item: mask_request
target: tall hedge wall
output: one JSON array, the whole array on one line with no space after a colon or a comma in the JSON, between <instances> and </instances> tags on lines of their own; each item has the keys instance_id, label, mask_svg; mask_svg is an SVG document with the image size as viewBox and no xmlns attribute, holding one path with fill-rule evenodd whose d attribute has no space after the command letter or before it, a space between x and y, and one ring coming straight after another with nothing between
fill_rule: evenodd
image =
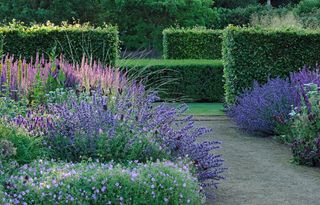
<instances>
[{"instance_id":1,"label":"tall hedge wall","mask_svg":"<svg viewBox=\"0 0 320 205\"><path fill-rule=\"evenodd\" d=\"M80 60L83 55L91 56L103 62L113 64L118 56L119 41L117 28L115 27L109 26L94 28L90 26L68 25L61 26L45 25L38 25L31 27L25 27L21 25L11 26L1 27L0 31L4 36L4 46L3 48L5 53L9 53L18 56L20 55L29 58L37 53L36 52L49 54L55 46L57 53L62 53L70 60Z\"/></svg>"},{"instance_id":2,"label":"tall hedge wall","mask_svg":"<svg viewBox=\"0 0 320 205\"><path fill-rule=\"evenodd\" d=\"M218 30L211 30L202 28L182 29L169 28L163 31L163 45L164 51L163 51L165 59L221 59L222 55L222 31Z\"/></svg>"},{"instance_id":3,"label":"tall hedge wall","mask_svg":"<svg viewBox=\"0 0 320 205\"><path fill-rule=\"evenodd\" d=\"M159 60L141 59L139 60L121 60L117 61L117 66L127 70L131 75L134 74L136 79L137 76L145 80L145 84L154 89L158 89L161 99L189 102L201 101L212 102L220 102L224 99L223 80L223 63L219 60Z\"/></svg>"},{"instance_id":4,"label":"tall hedge wall","mask_svg":"<svg viewBox=\"0 0 320 205\"><path fill-rule=\"evenodd\" d=\"M281 76L283 77L305 65L314 65L320 61L320 31L296 30L289 29L283 30L271 30L252 28L242 28L230 26L224 31L223 52L225 87L226 102L230 104L235 102L236 95L240 94L243 90L251 87L254 79L263 84L270 77Z\"/></svg>"}]
</instances>

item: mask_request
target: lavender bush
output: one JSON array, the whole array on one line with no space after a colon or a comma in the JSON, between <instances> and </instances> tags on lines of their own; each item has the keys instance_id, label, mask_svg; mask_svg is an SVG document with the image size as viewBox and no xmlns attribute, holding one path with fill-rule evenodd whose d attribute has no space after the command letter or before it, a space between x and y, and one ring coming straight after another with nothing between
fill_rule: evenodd
<instances>
[{"instance_id":1,"label":"lavender bush","mask_svg":"<svg viewBox=\"0 0 320 205\"><path fill-rule=\"evenodd\" d=\"M107 142L111 139L117 138L120 130L130 136L130 139L126 145L124 151L133 150L135 142L143 142L142 135L147 143L137 154L148 157L153 156L149 153L159 153L160 149L165 153L171 153L172 158L185 157L190 159L194 164L197 170L198 179L205 185L216 185L217 181L222 178L221 173L225 170L222 167L223 161L220 156L211 152L219 147L220 143L216 141L197 142L198 137L211 131L204 128L194 128L194 123L191 117L184 117L183 114L186 110L185 106L176 109L164 104L155 107L153 103L159 99L155 93L147 93L144 86L134 83L129 87L116 95L108 98L104 96L99 92L95 93L90 102L82 101L80 103L73 99L69 99L73 102L60 105L53 105L51 108L56 114L58 120L54 126L49 130L49 134L46 140L48 145L57 152L62 152L59 156L69 156L67 152L72 153L73 160L79 159L81 150L86 150L85 155L89 157L101 156L101 153L97 155L100 145L100 141ZM103 151L108 155L108 145L104 144L107 148ZM116 155L116 152L110 151ZM125 157L130 158L127 154ZM81 141L79 144L77 140ZM79 146L81 143L83 147Z\"/></svg>"},{"instance_id":2,"label":"lavender bush","mask_svg":"<svg viewBox=\"0 0 320 205\"><path fill-rule=\"evenodd\" d=\"M289 114L292 108L296 103L295 98L296 94L296 90L290 83L288 79L274 78L276 79L270 79L265 85L259 85L256 81L254 84L252 90L247 91L241 95L237 99L237 103L231 107L228 113L231 118L242 128L250 132L261 132L265 134L274 134L275 128L278 122L285 123L289 118Z\"/></svg>"},{"instance_id":3,"label":"lavender bush","mask_svg":"<svg viewBox=\"0 0 320 205\"><path fill-rule=\"evenodd\" d=\"M299 71L290 74L289 78L283 79L277 78L273 79L269 79L267 83L262 86L255 82L252 89L245 92L242 95L238 96L236 104L231 106L228 113L231 118L243 129L250 132L260 132L269 135L275 134L275 132L279 133L286 132L288 121L290 118L289 114L293 108L298 111L302 105L301 102L301 97L306 98L308 97L304 94L304 85L307 84L312 83L320 86L320 74L318 68L309 69L311 68L304 67Z\"/></svg>"}]
</instances>

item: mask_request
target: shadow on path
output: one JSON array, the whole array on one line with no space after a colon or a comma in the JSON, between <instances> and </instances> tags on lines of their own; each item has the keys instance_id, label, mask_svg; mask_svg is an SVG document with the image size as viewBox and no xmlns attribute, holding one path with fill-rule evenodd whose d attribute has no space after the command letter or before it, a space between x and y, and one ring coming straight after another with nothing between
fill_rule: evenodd
<instances>
[{"instance_id":1,"label":"shadow on path","mask_svg":"<svg viewBox=\"0 0 320 205\"><path fill-rule=\"evenodd\" d=\"M221 181L218 190L207 190L216 193L217 197L215 200L206 202L207 204L226 205L320 205L320 169L301 166L290 163L291 157L290 148L275 141L270 138L254 137L241 132L233 123L225 119L219 120L213 120L198 121L197 124L213 129L213 133L205 137L207 139L216 139L222 141L222 148L220 152L225 160L225 165L228 169L225 174L226 180Z\"/></svg>"}]
</instances>

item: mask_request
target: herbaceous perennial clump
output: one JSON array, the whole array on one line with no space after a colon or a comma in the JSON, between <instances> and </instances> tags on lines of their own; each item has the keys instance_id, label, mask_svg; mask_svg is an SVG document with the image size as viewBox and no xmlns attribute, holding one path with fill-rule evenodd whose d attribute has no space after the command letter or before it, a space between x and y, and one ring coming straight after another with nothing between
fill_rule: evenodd
<instances>
[{"instance_id":1,"label":"herbaceous perennial clump","mask_svg":"<svg viewBox=\"0 0 320 205\"><path fill-rule=\"evenodd\" d=\"M137 204L146 205L152 202L157 202L157 204L201 204L203 197L199 189L197 179L190 174L190 166L184 163L174 163L169 161L141 164L132 162L129 167L125 167L111 163L62 163L43 161L39 160L29 165L24 165L7 178L3 191L3 196L0 200L1 204L11 205L12 204L89 204Z\"/></svg>"},{"instance_id":2,"label":"herbaceous perennial clump","mask_svg":"<svg viewBox=\"0 0 320 205\"><path fill-rule=\"evenodd\" d=\"M61 151L62 143L66 146L81 149L80 147L75 147L77 137L79 137L78 129L85 133L84 137L89 139L83 139L87 142L88 150L92 149L92 154L97 147L97 143L103 134L112 139L117 136L117 129L129 128L129 133L133 134L129 147L134 144L135 139L141 140L137 136L148 136L152 144L159 143L159 150L164 149L176 158L181 157L186 157L193 161L194 165L196 166L198 179L205 185L216 185L217 181L222 178L221 174L225 168L221 168L223 161L220 156L211 152L219 147L220 142L215 141L197 142L198 138L211 131L205 128L195 128L192 117L184 117L182 116L186 109L185 105L177 109L163 104L154 107L153 102L159 99L155 93L147 93L142 85L136 84L132 84L129 88L108 99L98 92L93 96L91 102L82 101L78 103L75 101L68 106L67 104L62 105L55 105L50 109L54 110L59 120L56 125L49 129L50 134L47 142L51 147ZM59 136L66 136L68 139L61 142ZM145 150L150 152L154 149Z\"/></svg>"},{"instance_id":3,"label":"herbaceous perennial clump","mask_svg":"<svg viewBox=\"0 0 320 205\"><path fill-rule=\"evenodd\" d=\"M9 91L21 94L27 94L34 89L35 86L40 83L44 87L46 86L50 88L51 81L55 80L59 80L60 87L78 87L83 90L89 91L92 89L96 89L99 85L105 92L109 92L113 89L122 89L126 82L123 74L118 70L104 66L98 62L94 61L90 61L83 56L82 60L80 64L72 64L65 60L64 60L62 55L59 59L45 60L44 55L40 59L39 55L33 60L32 58L30 63L23 59L16 60L13 56L7 55L2 58L0 65L0 87L3 91L4 88L9 88Z\"/></svg>"}]
</instances>

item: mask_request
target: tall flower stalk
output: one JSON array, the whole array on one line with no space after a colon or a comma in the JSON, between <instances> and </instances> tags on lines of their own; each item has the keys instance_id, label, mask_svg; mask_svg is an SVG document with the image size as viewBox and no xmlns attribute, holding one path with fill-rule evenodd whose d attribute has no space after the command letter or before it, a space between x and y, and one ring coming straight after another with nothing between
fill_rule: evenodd
<instances>
[{"instance_id":1,"label":"tall flower stalk","mask_svg":"<svg viewBox=\"0 0 320 205\"><path fill-rule=\"evenodd\" d=\"M23 95L29 94L33 89L38 80L36 76L40 77L41 84L45 87L48 82L48 79L58 79L60 70L65 75L66 79L62 82L64 87L76 87L82 90L89 91L95 89L99 86L106 92L110 93L114 89L122 89L126 82L125 74L123 74L120 70L104 66L98 62L94 61L90 61L84 56L80 64L72 64L67 61L61 55L58 59L52 60L46 60L43 54L40 58L38 54L35 59L28 62L24 59L16 59L15 57L8 54L1 59L0 66L0 89L4 90L4 87L8 87L7 89L11 92L17 92Z\"/></svg>"}]
</instances>

